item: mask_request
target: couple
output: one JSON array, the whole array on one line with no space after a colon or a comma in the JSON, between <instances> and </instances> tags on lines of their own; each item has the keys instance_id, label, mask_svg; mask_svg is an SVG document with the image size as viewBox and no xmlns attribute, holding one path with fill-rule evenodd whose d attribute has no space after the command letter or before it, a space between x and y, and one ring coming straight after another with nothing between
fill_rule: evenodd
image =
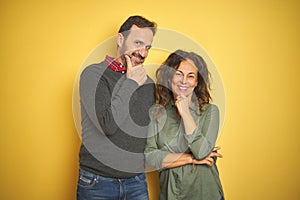
<instances>
[{"instance_id":1,"label":"couple","mask_svg":"<svg viewBox=\"0 0 300 200\"><path fill-rule=\"evenodd\" d=\"M209 103L211 99L209 91L209 73L203 59L195 53L178 50L171 54L156 72L157 78L156 86L147 75L142 65L150 50L153 38L156 32L156 23L150 21L141 16L131 16L121 25L117 39L117 52L116 59L107 55L103 62L91 65L84 69L80 77L80 92L82 135L82 143L79 154L80 165L77 189L77 199L120 199L139 200L148 199L148 191L145 173L145 158L147 164L159 171L161 192L160 199L196 199L219 200L223 199L223 192L215 162L221 155L216 152L219 148L214 146L218 134L219 120L218 107ZM156 102L157 106L153 106Z\"/></svg>"}]
</instances>

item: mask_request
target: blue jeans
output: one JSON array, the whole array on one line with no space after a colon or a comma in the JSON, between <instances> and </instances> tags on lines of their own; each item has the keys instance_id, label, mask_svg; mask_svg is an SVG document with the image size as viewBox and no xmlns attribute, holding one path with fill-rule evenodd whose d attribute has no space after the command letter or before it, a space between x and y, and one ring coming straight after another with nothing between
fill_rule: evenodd
<instances>
[{"instance_id":1,"label":"blue jeans","mask_svg":"<svg viewBox=\"0 0 300 200\"><path fill-rule=\"evenodd\" d=\"M80 169L79 174L77 188L77 200L148 200L148 190L147 186L146 177L144 173L131 178L117 179L119 178L111 178L100 176L84 170Z\"/></svg>"}]
</instances>

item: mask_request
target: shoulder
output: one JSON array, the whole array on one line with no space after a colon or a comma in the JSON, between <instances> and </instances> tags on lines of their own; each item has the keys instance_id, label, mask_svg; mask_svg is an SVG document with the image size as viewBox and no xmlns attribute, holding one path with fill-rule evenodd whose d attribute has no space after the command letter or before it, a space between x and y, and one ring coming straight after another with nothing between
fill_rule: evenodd
<instances>
[{"instance_id":1,"label":"shoulder","mask_svg":"<svg viewBox=\"0 0 300 200\"><path fill-rule=\"evenodd\" d=\"M99 63L88 65L90 66L85 67L82 71L80 76L82 77L80 78L83 78L87 76L95 75L99 75L103 74L105 70L106 70L108 66L106 65L104 61Z\"/></svg>"},{"instance_id":2,"label":"shoulder","mask_svg":"<svg viewBox=\"0 0 300 200\"><path fill-rule=\"evenodd\" d=\"M206 104L206 108L209 109L215 110L219 110L217 105L213 104Z\"/></svg>"},{"instance_id":3,"label":"shoulder","mask_svg":"<svg viewBox=\"0 0 300 200\"><path fill-rule=\"evenodd\" d=\"M219 109L217 105L213 104L206 104L205 107L205 113L219 113Z\"/></svg>"},{"instance_id":4,"label":"shoulder","mask_svg":"<svg viewBox=\"0 0 300 200\"><path fill-rule=\"evenodd\" d=\"M147 79L146 83L153 83L154 85L154 82L152 78L147 75Z\"/></svg>"},{"instance_id":5,"label":"shoulder","mask_svg":"<svg viewBox=\"0 0 300 200\"><path fill-rule=\"evenodd\" d=\"M155 104L149 109L149 113L150 119L157 122L165 119L167 115L167 109L161 105L159 104Z\"/></svg>"},{"instance_id":6,"label":"shoulder","mask_svg":"<svg viewBox=\"0 0 300 200\"><path fill-rule=\"evenodd\" d=\"M80 83L84 84L88 83L89 84L99 83L101 82L107 84L107 82L111 82L112 81L114 82L120 78L117 73L110 69L104 61L102 61L102 62L94 64L92 64L83 69L80 75Z\"/></svg>"},{"instance_id":7,"label":"shoulder","mask_svg":"<svg viewBox=\"0 0 300 200\"><path fill-rule=\"evenodd\" d=\"M103 62L99 63L90 65L83 69L80 75L80 88L83 89L94 87L96 87L104 73L105 69L107 68L105 63Z\"/></svg>"}]
</instances>

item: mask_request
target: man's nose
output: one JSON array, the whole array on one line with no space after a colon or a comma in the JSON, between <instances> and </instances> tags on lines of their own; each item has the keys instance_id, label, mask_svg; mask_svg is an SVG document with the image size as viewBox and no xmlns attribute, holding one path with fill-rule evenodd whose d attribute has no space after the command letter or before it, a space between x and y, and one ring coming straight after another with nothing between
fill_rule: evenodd
<instances>
[{"instance_id":1,"label":"man's nose","mask_svg":"<svg viewBox=\"0 0 300 200\"><path fill-rule=\"evenodd\" d=\"M145 47L140 49L139 50L140 55L144 57L145 59L147 57L148 53L148 49L146 49Z\"/></svg>"}]
</instances>

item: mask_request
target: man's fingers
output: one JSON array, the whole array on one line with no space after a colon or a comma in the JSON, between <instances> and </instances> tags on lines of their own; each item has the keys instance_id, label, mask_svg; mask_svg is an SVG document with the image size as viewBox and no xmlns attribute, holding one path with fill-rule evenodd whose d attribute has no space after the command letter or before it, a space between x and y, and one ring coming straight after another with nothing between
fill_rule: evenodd
<instances>
[{"instance_id":1,"label":"man's fingers","mask_svg":"<svg viewBox=\"0 0 300 200\"><path fill-rule=\"evenodd\" d=\"M133 76L137 76L142 77L146 76L146 71L142 66L136 65L138 66L132 67L128 70L128 69L127 67L127 72L131 74Z\"/></svg>"},{"instance_id":2,"label":"man's fingers","mask_svg":"<svg viewBox=\"0 0 300 200\"><path fill-rule=\"evenodd\" d=\"M127 71L126 74L127 78L131 79L138 83L139 86L143 85L146 81L147 79L147 75L146 71L143 67L142 65L138 65L133 67L132 66L131 64L128 69L127 67ZM129 59L128 57L127 59Z\"/></svg>"},{"instance_id":3,"label":"man's fingers","mask_svg":"<svg viewBox=\"0 0 300 200\"><path fill-rule=\"evenodd\" d=\"M127 67L127 71L133 70L132 69L132 64L129 56L125 54L124 56L126 61Z\"/></svg>"}]
</instances>

